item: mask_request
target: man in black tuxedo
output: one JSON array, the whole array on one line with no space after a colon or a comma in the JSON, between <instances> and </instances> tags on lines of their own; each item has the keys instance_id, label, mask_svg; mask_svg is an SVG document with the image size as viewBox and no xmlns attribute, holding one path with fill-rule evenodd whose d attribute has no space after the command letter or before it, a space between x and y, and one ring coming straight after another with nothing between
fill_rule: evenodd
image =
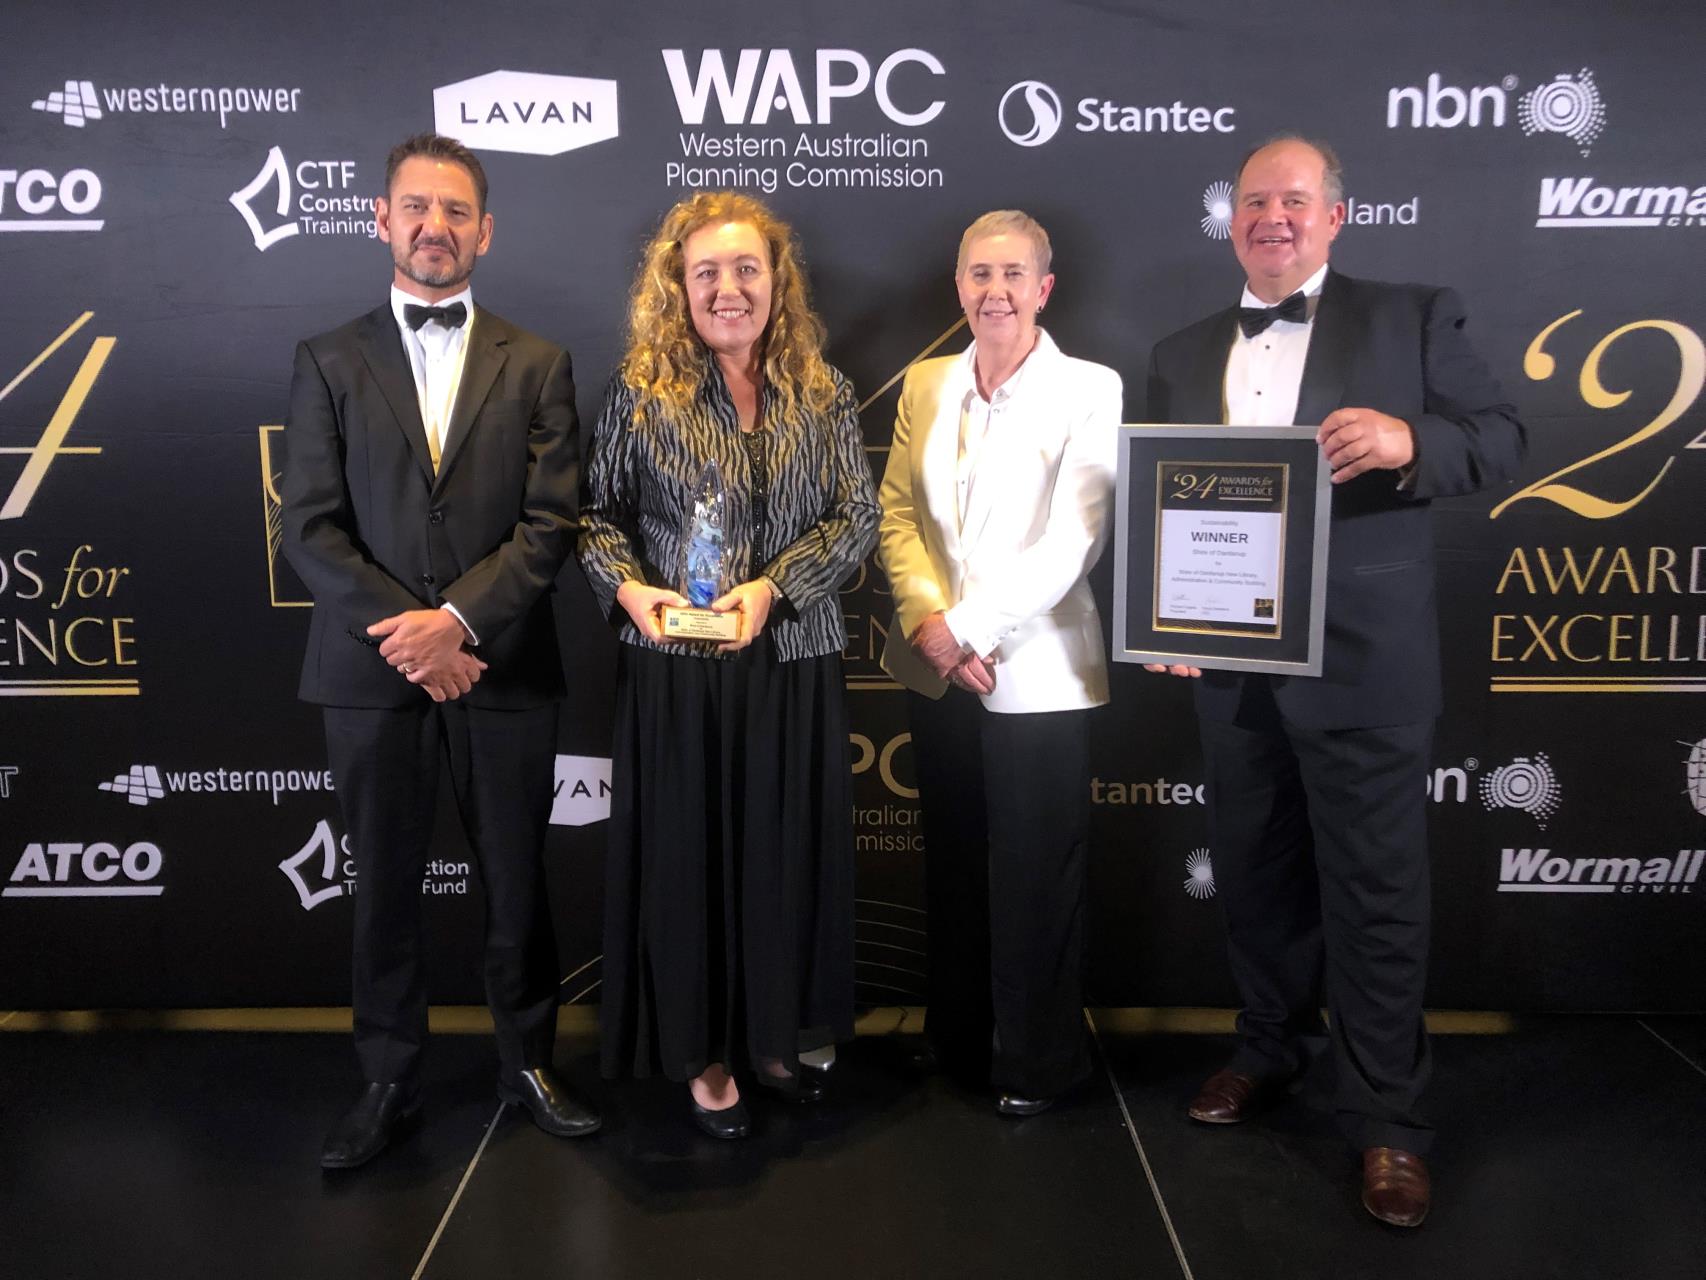
<instances>
[{"instance_id":1,"label":"man in black tuxedo","mask_svg":"<svg viewBox=\"0 0 1706 1280\"><path fill-rule=\"evenodd\" d=\"M1204 1123L1238 1123L1284 1092L1320 1041L1323 995L1329 1012L1338 1119L1363 1158L1363 1202L1373 1216L1395 1225L1416 1226L1427 1212L1430 1188L1423 1156L1433 1132L1418 1106L1431 1066L1422 1005L1430 927L1424 786L1433 726L1441 701L1430 498L1467 494L1511 477L1525 453L1525 431L1466 336L1463 304L1451 290L1361 281L1328 270L1329 249L1344 220L1342 170L1329 147L1287 134L1251 152L1238 175L1231 240L1248 280L1241 306L1224 310L1159 342L1149 367L1149 419L1156 422L1315 425L1333 480L1323 674L1316 679L1151 667L1195 678L1217 885L1227 919L1232 967L1243 1001L1236 1054L1202 1086L1188 1113Z\"/></svg>"},{"instance_id":2,"label":"man in black tuxedo","mask_svg":"<svg viewBox=\"0 0 1706 1280\"><path fill-rule=\"evenodd\" d=\"M423 133L392 149L375 220L395 266L387 304L296 349L283 474L284 550L315 598L299 695L323 707L330 759L356 865L353 1002L356 1049L366 1088L326 1141L321 1165L347 1169L371 1159L418 1109L419 1061L427 1028L420 903L442 753L487 896L484 974L499 1047L499 1097L527 1108L540 1128L563 1137L592 1132L600 1119L566 1092L551 1070L559 970L540 855L552 800L558 700L565 692L548 592L573 545L578 458L572 370L567 352L474 305L468 278L492 239L485 173L475 154L451 139Z\"/></svg>"}]
</instances>

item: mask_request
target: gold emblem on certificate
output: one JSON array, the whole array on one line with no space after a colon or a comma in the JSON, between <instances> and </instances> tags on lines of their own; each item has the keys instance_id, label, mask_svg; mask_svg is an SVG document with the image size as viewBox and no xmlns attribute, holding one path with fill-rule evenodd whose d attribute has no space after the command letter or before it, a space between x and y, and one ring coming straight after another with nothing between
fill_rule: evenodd
<instances>
[{"instance_id":1,"label":"gold emblem on certificate","mask_svg":"<svg viewBox=\"0 0 1706 1280\"><path fill-rule=\"evenodd\" d=\"M668 639L727 641L738 640L741 621L738 612L719 613L707 607L727 589L725 578L725 526L730 506L715 460L705 463L683 523L678 591L690 601L690 607L665 606L662 611L662 631Z\"/></svg>"},{"instance_id":2,"label":"gold emblem on certificate","mask_svg":"<svg viewBox=\"0 0 1706 1280\"><path fill-rule=\"evenodd\" d=\"M1153 625L1156 631L1280 638L1281 630L1288 464L1161 461L1157 463L1157 485Z\"/></svg>"}]
</instances>

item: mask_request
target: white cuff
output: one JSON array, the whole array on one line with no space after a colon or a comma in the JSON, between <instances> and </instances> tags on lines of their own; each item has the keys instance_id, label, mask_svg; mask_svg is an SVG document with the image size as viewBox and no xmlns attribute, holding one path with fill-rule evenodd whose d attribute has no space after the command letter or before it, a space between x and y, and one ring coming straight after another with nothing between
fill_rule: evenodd
<instances>
[{"instance_id":1,"label":"white cuff","mask_svg":"<svg viewBox=\"0 0 1706 1280\"><path fill-rule=\"evenodd\" d=\"M446 601L440 604L440 608L449 611L456 619L463 629L471 646L477 647L480 643L479 638L460 611L450 602Z\"/></svg>"}]
</instances>

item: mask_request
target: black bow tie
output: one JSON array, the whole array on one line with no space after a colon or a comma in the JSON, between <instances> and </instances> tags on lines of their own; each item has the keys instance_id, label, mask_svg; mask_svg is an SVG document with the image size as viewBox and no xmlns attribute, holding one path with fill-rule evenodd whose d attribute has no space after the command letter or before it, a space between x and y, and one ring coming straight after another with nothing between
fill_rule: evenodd
<instances>
[{"instance_id":1,"label":"black bow tie","mask_svg":"<svg viewBox=\"0 0 1706 1280\"><path fill-rule=\"evenodd\" d=\"M427 321L436 321L449 328L457 328L464 324L467 314L467 308L462 302L456 302L446 307L405 304L403 311L405 321L411 330L418 331Z\"/></svg>"},{"instance_id":2,"label":"black bow tie","mask_svg":"<svg viewBox=\"0 0 1706 1280\"><path fill-rule=\"evenodd\" d=\"M1308 300L1302 292L1296 292L1274 306L1264 308L1256 307L1240 307L1239 312L1239 324L1245 337L1254 337L1262 333L1276 320L1284 320L1301 323L1307 321L1309 313Z\"/></svg>"}]
</instances>

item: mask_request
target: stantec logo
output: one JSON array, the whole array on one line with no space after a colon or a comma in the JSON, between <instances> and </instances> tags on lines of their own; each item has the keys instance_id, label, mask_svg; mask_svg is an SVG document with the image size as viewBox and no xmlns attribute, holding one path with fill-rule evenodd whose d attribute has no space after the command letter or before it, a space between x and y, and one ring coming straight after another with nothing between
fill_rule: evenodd
<instances>
[{"instance_id":1,"label":"stantec logo","mask_svg":"<svg viewBox=\"0 0 1706 1280\"><path fill-rule=\"evenodd\" d=\"M696 72L689 72L684 49L660 50L683 124L702 125L714 95L718 115L725 124L767 124L772 110L787 113L796 125L831 124L835 101L853 99L870 90L881 113L898 126L921 127L941 114L946 102L936 97L911 109L902 103L896 78L905 70L905 102L915 105L921 96L916 89L919 75L944 76L946 67L932 53L913 47L890 53L873 71L869 58L852 49L820 49L815 52L814 92L809 99L791 51L784 49L741 49L732 78L722 49L702 50Z\"/></svg>"},{"instance_id":2,"label":"stantec logo","mask_svg":"<svg viewBox=\"0 0 1706 1280\"><path fill-rule=\"evenodd\" d=\"M1105 781L1098 776L1091 779L1091 800L1093 804L1116 805L1174 805L1185 806L1205 803L1205 785L1171 781L1163 776L1153 780L1117 781Z\"/></svg>"},{"instance_id":3,"label":"stantec logo","mask_svg":"<svg viewBox=\"0 0 1706 1280\"><path fill-rule=\"evenodd\" d=\"M274 145L254 178L244 187L230 194L229 199L248 227L257 249L263 252L279 242L300 235L359 235L371 238L377 236L373 196L354 194L356 163L348 160L309 160L290 165L280 148ZM281 221L269 228L256 211L256 202L271 209ZM260 199L269 186L276 186L276 199Z\"/></svg>"},{"instance_id":4,"label":"stantec logo","mask_svg":"<svg viewBox=\"0 0 1706 1280\"><path fill-rule=\"evenodd\" d=\"M164 886L156 882L163 868L163 855L158 846L148 842L131 843L122 850L114 843L34 842L27 845L0 897L155 897L163 895Z\"/></svg>"},{"instance_id":5,"label":"stantec logo","mask_svg":"<svg viewBox=\"0 0 1706 1280\"><path fill-rule=\"evenodd\" d=\"M998 121L1003 132L1011 142L1024 147L1035 147L1047 142L1059 131L1063 118L1061 100L1053 88L1041 81L1027 80L1016 83L1005 92L998 106Z\"/></svg>"},{"instance_id":6,"label":"stantec logo","mask_svg":"<svg viewBox=\"0 0 1706 1280\"><path fill-rule=\"evenodd\" d=\"M218 115L221 129L228 127L230 116L260 113L273 114L295 114L299 108L300 88L235 86L209 87L172 86L163 82L153 85L102 89L98 91L90 80L65 80L64 87L30 103L33 109L59 115L66 126L85 127L86 122L123 114Z\"/></svg>"},{"instance_id":7,"label":"stantec logo","mask_svg":"<svg viewBox=\"0 0 1706 1280\"><path fill-rule=\"evenodd\" d=\"M1186 877L1183 883L1184 891L1192 898L1204 900L1215 895L1215 884L1210 851L1205 848L1199 848L1190 852L1185 861Z\"/></svg>"},{"instance_id":8,"label":"stantec logo","mask_svg":"<svg viewBox=\"0 0 1706 1280\"><path fill-rule=\"evenodd\" d=\"M1706 849L1682 849L1673 857L1636 858L1626 857L1567 858L1553 855L1549 848L1506 848L1501 851L1499 892L1594 894L1691 894L1706 860Z\"/></svg>"},{"instance_id":9,"label":"stantec logo","mask_svg":"<svg viewBox=\"0 0 1706 1280\"><path fill-rule=\"evenodd\" d=\"M1542 178L1535 226L1541 228L1586 227L1653 227L1706 226L1706 186L1611 186L1597 184L1592 176L1579 178Z\"/></svg>"},{"instance_id":10,"label":"stantec logo","mask_svg":"<svg viewBox=\"0 0 1706 1280\"><path fill-rule=\"evenodd\" d=\"M555 155L614 138L618 135L618 85L616 81L501 70L433 89L435 127L439 133L458 139L471 148L539 155Z\"/></svg>"},{"instance_id":11,"label":"stantec logo","mask_svg":"<svg viewBox=\"0 0 1706 1280\"><path fill-rule=\"evenodd\" d=\"M1698 814L1706 815L1706 738L1694 743L1682 742L1678 744L1689 748L1685 763L1686 775L1685 793ZM0 796L4 795L4 779L0 777Z\"/></svg>"},{"instance_id":12,"label":"stantec logo","mask_svg":"<svg viewBox=\"0 0 1706 1280\"><path fill-rule=\"evenodd\" d=\"M1505 75L1499 83L1463 88L1447 84L1438 72L1430 73L1424 85L1389 89L1386 122L1389 129L1404 127L1434 129L1504 127L1509 119L1509 97L1521 83L1515 75ZM1561 134L1575 142L1584 158L1605 127L1606 109L1590 69L1584 68L1573 74L1563 73L1530 89L1518 102L1517 118L1525 136L1543 133Z\"/></svg>"},{"instance_id":13,"label":"stantec logo","mask_svg":"<svg viewBox=\"0 0 1706 1280\"><path fill-rule=\"evenodd\" d=\"M99 177L90 170L76 167L59 176L46 168L0 169L0 232L95 232L104 228L104 219L91 217L101 202L103 190ZM27 215L21 218L3 216L14 211ZM50 216L56 213L70 214L70 218Z\"/></svg>"},{"instance_id":14,"label":"stantec logo","mask_svg":"<svg viewBox=\"0 0 1706 1280\"><path fill-rule=\"evenodd\" d=\"M583 826L608 819L610 814L612 763L610 758L559 754L556 758L554 798L550 822L554 825Z\"/></svg>"},{"instance_id":15,"label":"stantec logo","mask_svg":"<svg viewBox=\"0 0 1706 1280\"><path fill-rule=\"evenodd\" d=\"M225 769L185 770L163 769L153 765L134 764L126 772L98 784L98 790L123 795L131 805L146 805L169 794L270 794L272 804L279 805L282 795L332 793L335 789L331 770L271 769Z\"/></svg>"},{"instance_id":16,"label":"stantec logo","mask_svg":"<svg viewBox=\"0 0 1706 1280\"><path fill-rule=\"evenodd\" d=\"M1512 808L1528 813L1541 830L1545 830L1549 819L1557 810L1561 801L1561 786L1545 752L1532 756L1518 756L1510 763L1487 772L1480 778L1480 793L1486 810Z\"/></svg>"}]
</instances>

